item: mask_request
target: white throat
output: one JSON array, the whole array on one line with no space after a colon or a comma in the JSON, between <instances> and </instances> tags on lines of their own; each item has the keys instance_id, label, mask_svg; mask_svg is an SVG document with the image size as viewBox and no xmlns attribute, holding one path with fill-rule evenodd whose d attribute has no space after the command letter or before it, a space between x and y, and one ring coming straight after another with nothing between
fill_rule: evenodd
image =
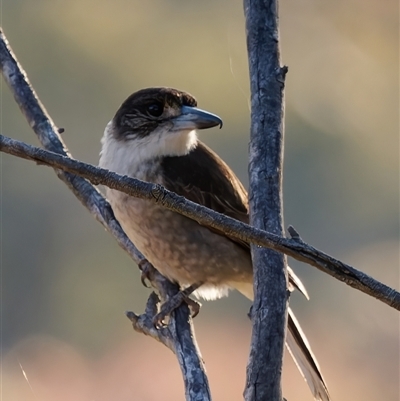
<instances>
[{"instance_id":1,"label":"white throat","mask_svg":"<svg viewBox=\"0 0 400 401\"><path fill-rule=\"evenodd\" d=\"M113 133L113 121L111 120L106 127L101 141L102 145L100 156L99 166L121 174L135 176L134 172L137 171L138 167L152 160L165 156L182 156L187 154L196 147L198 142L197 135L195 130L175 131L167 131L161 128L144 137L137 136L122 140L116 139Z\"/></svg>"}]
</instances>

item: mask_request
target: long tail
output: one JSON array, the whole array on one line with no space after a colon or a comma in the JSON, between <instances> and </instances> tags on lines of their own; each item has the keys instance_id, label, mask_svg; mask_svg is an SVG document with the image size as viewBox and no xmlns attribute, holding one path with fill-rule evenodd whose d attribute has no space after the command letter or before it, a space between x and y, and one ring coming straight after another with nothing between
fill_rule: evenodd
<instances>
[{"instance_id":1,"label":"long tail","mask_svg":"<svg viewBox=\"0 0 400 401\"><path fill-rule=\"evenodd\" d=\"M331 399L329 395L328 390L316 359L312 351L307 339L298 322L292 310L289 307L288 312L288 327L286 343L288 350L302 375L308 384L314 396L315 400L322 401L330 401Z\"/></svg>"},{"instance_id":2,"label":"long tail","mask_svg":"<svg viewBox=\"0 0 400 401\"><path fill-rule=\"evenodd\" d=\"M287 348L300 372L309 386L313 394L315 400L320 401L331 401L329 393L317 361L312 351L308 341L292 310L289 307L288 312L288 328L286 342ZM246 283L232 283L232 286L253 302L253 285Z\"/></svg>"}]
</instances>

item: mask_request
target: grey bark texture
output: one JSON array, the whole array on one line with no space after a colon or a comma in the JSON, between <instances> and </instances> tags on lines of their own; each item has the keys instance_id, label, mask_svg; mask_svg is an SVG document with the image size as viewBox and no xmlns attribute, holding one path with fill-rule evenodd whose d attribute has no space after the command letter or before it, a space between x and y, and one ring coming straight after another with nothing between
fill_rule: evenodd
<instances>
[{"instance_id":1,"label":"grey bark texture","mask_svg":"<svg viewBox=\"0 0 400 401\"><path fill-rule=\"evenodd\" d=\"M283 218L282 183L284 116L284 80L287 69L280 66L279 34L278 25L278 0L261 1L257 0L244 0L251 95L251 123L249 153L249 174L250 188L249 193L250 225L281 237L284 235ZM252 336L245 391L245 401L259 401L263 400L282 401L281 377L287 322L288 293L286 262L285 255L269 249L261 248L253 244L251 248L254 273L254 301L251 312L252 326Z\"/></svg>"},{"instance_id":2,"label":"grey bark texture","mask_svg":"<svg viewBox=\"0 0 400 401\"><path fill-rule=\"evenodd\" d=\"M71 172L87 179L95 185L102 184L121 191L130 195L162 204L166 208L191 218L203 225L214 228L240 240L283 253L300 261L311 265L354 288L375 298L400 311L400 293L351 266L340 261L304 242L294 228L290 226L288 230L291 238L281 237L245 224L192 202L156 184L147 183L130 177L124 176L57 154L50 152L4 136L0 135L0 151L45 165Z\"/></svg>"},{"instance_id":3,"label":"grey bark texture","mask_svg":"<svg viewBox=\"0 0 400 401\"><path fill-rule=\"evenodd\" d=\"M185 305L180 306L171 316L168 330L159 331L154 328L153 319L157 312L158 303L154 301L154 295L150 295L145 314L137 317L131 312L127 313L135 330L140 331L155 338L165 344L176 354L184 378L186 401L207 401L211 399L207 376L206 376L203 362L196 343L189 308ZM14 96L16 102L44 148L52 152L57 156L70 157L69 153L62 140L54 123L41 103L29 82L27 76L14 55L3 32L0 27L0 67L4 78ZM65 171L55 168L56 175L72 190L75 195L99 222L104 226L136 263L143 265L146 261L143 256L125 234L116 219L108 202L92 184L83 178ZM153 269L150 279L151 284L157 289L163 299L167 299L175 294L179 289ZM1 140L0 149L3 150L5 144ZM154 304L154 309L148 306Z\"/></svg>"}]
</instances>

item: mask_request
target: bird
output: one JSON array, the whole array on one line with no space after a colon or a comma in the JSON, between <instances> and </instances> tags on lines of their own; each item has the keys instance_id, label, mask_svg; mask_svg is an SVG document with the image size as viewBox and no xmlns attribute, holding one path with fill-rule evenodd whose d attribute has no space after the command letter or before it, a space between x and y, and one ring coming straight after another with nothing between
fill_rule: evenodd
<instances>
[{"instance_id":1,"label":"bird","mask_svg":"<svg viewBox=\"0 0 400 401\"><path fill-rule=\"evenodd\" d=\"M135 92L124 101L106 127L102 138L99 166L119 174L160 185L192 201L245 223L249 224L249 211L247 191L229 166L211 149L198 139L197 131L222 125L222 120L216 115L197 107L197 100L187 92L167 87L150 87ZM149 262L163 275L183 288L195 285L197 297L212 300L228 295L229 290L236 290L253 301L253 272L249 244L218 231L201 225L197 222L150 201L133 197L119 191L106 188L106 194L115 215L128 237ZM316 401L331 401L327 386L309 343L292 310L289 307L286 345L300 372L308 384ZM289 266L288 268L290 290L297 289L308 298L307 290Z\"/></svg>"}]
</instances>

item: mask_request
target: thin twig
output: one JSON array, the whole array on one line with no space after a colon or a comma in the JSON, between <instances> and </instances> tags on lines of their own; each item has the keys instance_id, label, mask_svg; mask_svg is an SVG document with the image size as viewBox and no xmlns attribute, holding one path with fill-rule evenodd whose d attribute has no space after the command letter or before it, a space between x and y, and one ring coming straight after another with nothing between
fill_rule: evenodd
<instances>
[{"instance_id":1,"label":"thin twig","mask_svg":"<svg viewBox=\"0 0 400 401\"><path fill-rule=\"evenodd\" d=\"M166 208L186 216L197 221L202 225L216 229L241 240L281 252L297 260L311 265L354 288L374 297L379 300L400 311L400 293L351 266L340 261L320 251L298 238L284 238L255 228L190 201L181 196L167 190L160 185L148 183L126 176L122 176L104 169L44 150L4 136L0 135L0 151L56 168L65 170L81 176L96 184L101 184L121 191L129 195L162 204Z\"/></svg>"}]
</instances>

